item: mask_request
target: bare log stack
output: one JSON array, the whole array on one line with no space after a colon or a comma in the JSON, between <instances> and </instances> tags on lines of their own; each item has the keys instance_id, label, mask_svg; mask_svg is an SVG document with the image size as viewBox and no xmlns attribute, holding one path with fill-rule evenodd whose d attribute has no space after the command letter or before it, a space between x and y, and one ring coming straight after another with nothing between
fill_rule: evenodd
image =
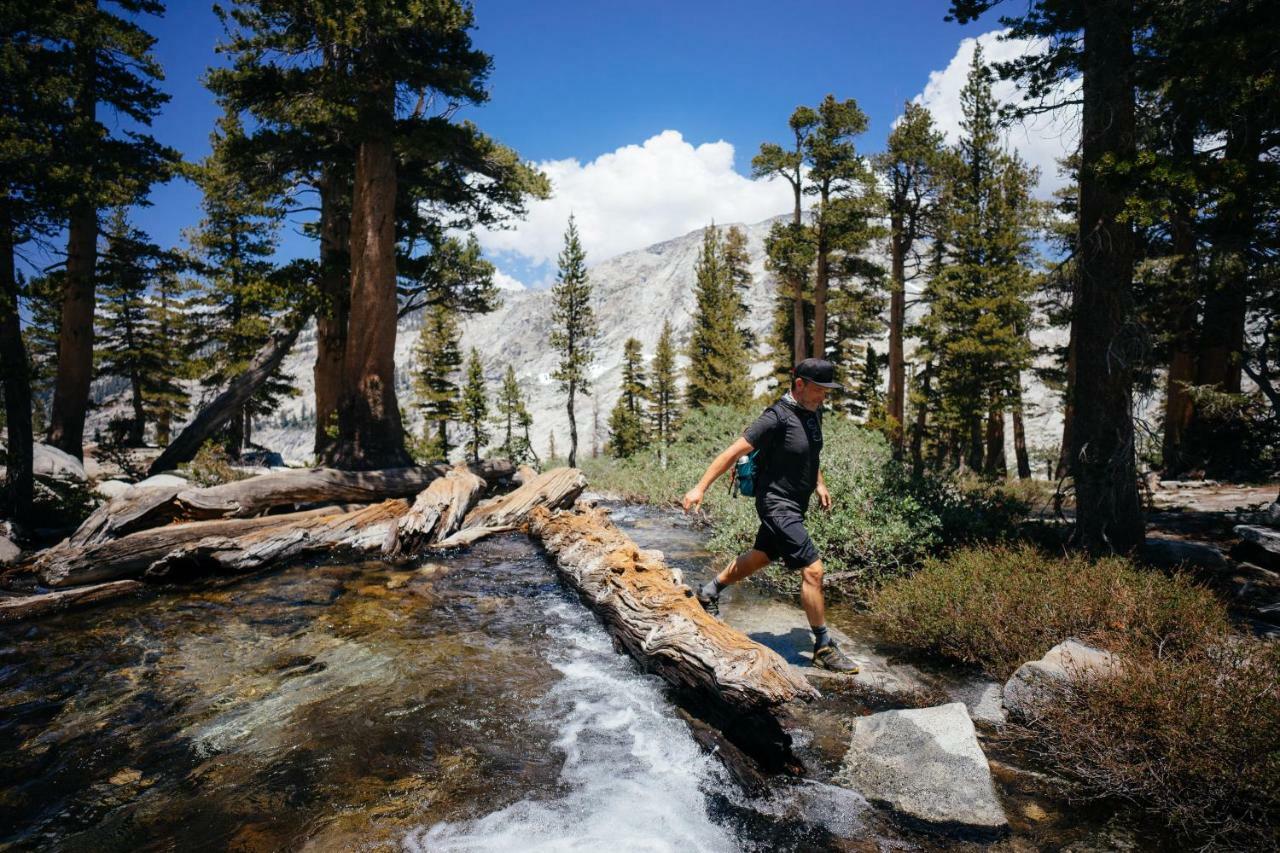
<instances>
[{"instance_id":1,"label":"bare log stack","mask_svg":"<svg viewBox=\"0 0 1280 853\"><path fill-rule=\"evenodd\" d=\"M730 706L743 711L765 711L796 699L810 700L818 696L816 689L774 652L708 615L697 602L691 590L676 578L659 552L643 550L612 524L604 510L590 509L556 512L537 507L530 515L530 532L554 558L559 572L603 621L608 631L633 657L673 685L711 693Z\"/></svg>"}]
</instances>

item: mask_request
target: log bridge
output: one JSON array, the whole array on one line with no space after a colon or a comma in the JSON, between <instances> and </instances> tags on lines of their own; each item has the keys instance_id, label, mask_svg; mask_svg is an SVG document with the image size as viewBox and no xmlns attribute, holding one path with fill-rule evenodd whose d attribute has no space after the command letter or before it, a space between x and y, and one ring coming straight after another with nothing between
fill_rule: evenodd
<instances>
[{"instance_id":1,"label":"log bridge","mask_svg":"<svg viewBox=\"0 0 1280 853\"><path fill-rule=\"evenodd\" d=\"M338 552L378 555L388 560L406 560L427 550L466 547L493 533L524 529L545 548L562 578L598 616L618 647L673 686L677 697L699 697L699 702L680 704L727 736L717 747L737 745L765 770L789 770L789 739L776 720L785 703L816 698L818 691L776 653L708 615L658 551L642 550L613 524L604 510L575 504L587 481L577 469L559 468L540 474L526 468L490 464L468 468L439 466L371 472L343 472L324 469L275 473L204 489L162 487L132 491L103 505L69 538L36 556L31 567L50 592L0 599L0 622L35 617L70 607L137 593L150 582L170 581L199 572L241 574L300 558ZM515 490L480 501L481 496L502 479L520 483ZM732 770L747 782L731 755L724 755Z\"/></svg>"}]
</instances>

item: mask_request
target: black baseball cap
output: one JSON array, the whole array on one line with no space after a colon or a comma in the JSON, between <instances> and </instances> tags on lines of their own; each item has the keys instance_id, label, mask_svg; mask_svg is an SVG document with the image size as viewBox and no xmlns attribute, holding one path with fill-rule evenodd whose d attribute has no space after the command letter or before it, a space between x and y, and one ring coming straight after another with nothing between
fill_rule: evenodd
<instances>
[{"instance_id":1,"label":"black baseball cap","mask_svg":"<svg viewBox=\"0 0 1280 853\"><path fill-rule=\"evenodd\" d=\"M823 387L839 390L843 390L843 386L834 381L835 368L832 362L822 359L808 358L803 360L793 368L793 378L801 378Z\"/></svg>"}]
</instances>

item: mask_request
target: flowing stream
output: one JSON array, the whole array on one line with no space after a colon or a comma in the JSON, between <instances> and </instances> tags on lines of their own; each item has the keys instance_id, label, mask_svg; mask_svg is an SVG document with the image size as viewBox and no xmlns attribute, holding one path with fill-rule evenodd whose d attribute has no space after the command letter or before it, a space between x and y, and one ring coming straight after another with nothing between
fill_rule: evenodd
<instances>
[{"instance_id":1,"label":"flowing stream","mask_svg":"<svg viewBox=\"0 0 1280 853\"><path fill-rule=\"evenodd\" d=\"M663 684L617 653L592 614L559 584L546 558L527 539L515 535L493 539L463 554L395 568L381 563L303 565L0 629L0 850L130 851L147 850L671 851L965 849L963 840L901 825L852 791L830 784L854 715L872 710L862 699L823 687L831 698L806 714L794 736L811 772L805 780L776 778L765 793L747 797L717 758L701 749ZM1108 812L1073 810L1000 783L1013 831L999 846L1009 850L1143 848L1132 829ZM693 580L710 570L703 535L669 512L618 506L616 519L643 547L659 547ZM778 609L784 605L736 590L728 605Z\"/></svg>"}]
</instances>

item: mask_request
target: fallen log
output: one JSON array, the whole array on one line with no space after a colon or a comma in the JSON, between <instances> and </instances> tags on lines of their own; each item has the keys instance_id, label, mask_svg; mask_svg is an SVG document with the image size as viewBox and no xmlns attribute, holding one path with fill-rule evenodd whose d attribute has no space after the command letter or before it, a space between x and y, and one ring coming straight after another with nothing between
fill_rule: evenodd
<instances>
[{"instance_id":1,"label":"fallen log","mask_svg":"<svg viewBox=\"0 0 1280 853\"><path fill-rule=\"evenodd\" d=\"M72 608L110 600L137 592L145 586L141 581L123 580L37 594L0 598L0 623L17 621L42 616Z\"/></svg>"},{"instance_id":2,"label":"fallen log","mask_svg":"<svg viewBox=\"0 0 1280 853\"><path fill-rule=\"evenodd\" d=\"M248 519L233 519L193 522L143 530L105 542L78 548L52 548L37 557L35 565L42 582L48 586L58 588L140 576L154 565L162 565L169 556L198 548L202 541L225 543L243 538L250 544L260 542L258 534L264 532L306 541L311 531L353 514L336 507L325 507L296 513ZM408 509L403 500L387 502L400 505L400 515Z\"/></svg>"},{"instance_id":3,"label":"fallen log","mask_svg":"<svg viewBox=\"0 0 1280 853\"><path fill-rule=\"evenodd\" d=\"M767 710L795 699L812 700L819 693L777 654L705 613L689 588L676 580L658 552L643 550L612 524L604 511L594 509L553 512L537 507L530 516L530 532L554 558L559 572L603 621L607 630L636 660L675 686L709 693L728 705L743 711Z\"/></svg>"},{"instance_id":4,"label":"fallen log","mask_svg":"<svg viewBox=\"0 0 1280 853\"><path fill-rule=\"evenodd\" d=\"M299 310L290 314L280 328L274 330L267 341L254 357L245 371L232 380L218 396L199 411L194 418L165 449L149 468L150 476L175 468L181 463L190 461L208 438L228 423L232 417L238 414L257 389L276 371L310 317L310 310Z\"/></svg>"},{"instance_id":5,"label":"fallen log","mask_svg":"<svg viewBox=\"0 0 1280 853\"><path fill-rule=\"evenodd\" d=\"M414 554L426 545L446 538L458 530L468 512L479 498L485 487L484 479L460 466L438 478L419 494L407 513L401 517L392 535L384 548L384 556L392 558Z\"/></svg>"},{"instance_id":6,"label":"fallen log","mask_svg":"<svg viewBox=\"0 0 1280 853\"><path fill-rule=\"evenodd\" d=\"M79 547L105 542L126 534L178 521L251 517L282 506L321 503L370 503L388 499L413 497L450 470L445 464L358 472L323 468L274 472L211 487L156 486L128 492L112 499L91 515L64 544ZM507 461L489 461L469 468L487 486L514 475L515 467Z\"/></svg>"},{"instance_id":7,"label":"fallen log","mask_svg":"<svg viewBox=\"0 0 1280 853\"><path fill-rule=\"evenodd\" d=\"M571 506L587 486L585 476L575 468L557 468L526 480L521 486L511 492L482 502L467 514L458 531L438 543L439 548L464 547L492 534L514 530L526 523L535 508L557 509Z\"/></svg>"}]
</instances>

